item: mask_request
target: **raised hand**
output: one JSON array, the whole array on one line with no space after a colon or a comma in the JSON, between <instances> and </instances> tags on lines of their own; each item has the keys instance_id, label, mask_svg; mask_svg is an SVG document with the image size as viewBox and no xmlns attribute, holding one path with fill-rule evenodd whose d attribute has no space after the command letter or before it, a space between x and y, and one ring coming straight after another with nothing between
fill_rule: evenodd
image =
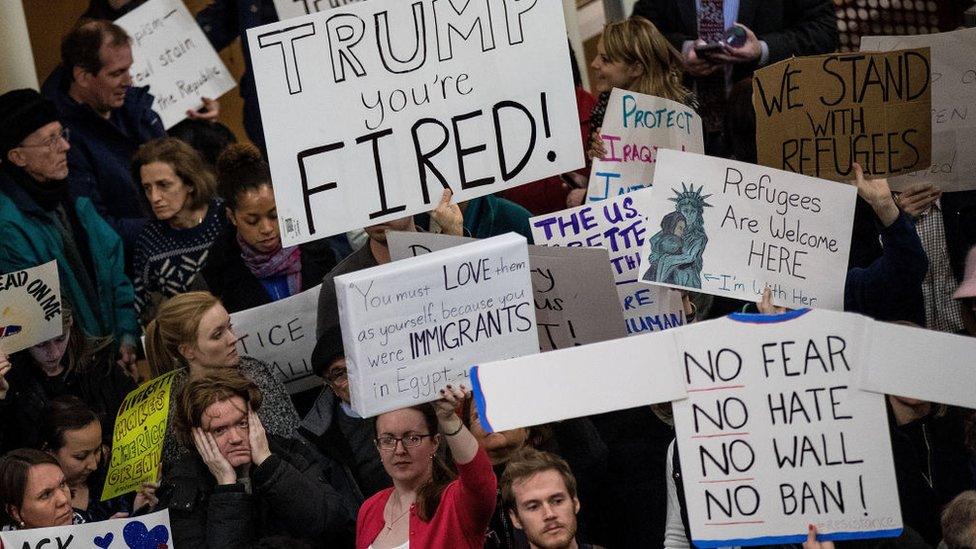
<instances>
[{"instance_id":1,"label":"raised hand","mask_svg":"<svg viewBox=\"0 0 976 549\"><path fill-rule=\"evenodd\" d=\"M117 364L137 385L143 381L136 362L136 354L134 346L130 344L122 344L119 350L119 358Z\"/></svg>"},{"instance_id":2,"label":"raised hand","mask_svg":"<svg viewBox=\"0 0 976 549\"><path fill-rule=\"evenodd\" d=\"M442 426L449 424L455 425L461 421L457 414L457 409L461 404L470 394L470 390L461 385L455 386L449 384L444 388L440 390L442 398L433 403L438 419Z\"/></svg>"},{"instance_id":3,"label":"raised hand","mask_svg":"<svg viewBox=\"0 0 976 549\"><path fill-rule=\"evenodd\" d=\"M817 531L816 527L812 524L808 525L808 534L807 539L803 544L803 549L834 549L834 543L831 541L825 541L821 542L816 539Z\"/></svg>"},{"instance_id":4,"label":"raised hand","mask_svg":"<svg viewBox=\"0 0 976 549\"><path fill-rule=\"evenodd\" d=\"M900 211L894 201L887 179L865 179L862 166L858 163L854 163L855 177L854 183L857 188L859 196L869 203L885 227L890 226L898 217Z\"/></svg>"},{"instance_id":5,"label":"raised hand","mask_svg":"<svg viewBox=\"0 0 976 549\"><path fill-rule=\"evenodd\" d=\"M248 434L252 463L256 466L260 466L271 454L267 437L266 431L258 415L248 406Z\"/></svg>"},{"instance_id":6,"label":"raised hand","mask_svg":"<svg viewBox=\"0 0 976 549\"><path fill-rule=\"evenodd\" d=\"M463 236L463 215L458 205L452 202L453 192L450 188L443 190L442 196L438 204L430 213L432 220L436 222L442 229L443 234L458 236Z\"/></svg>"},{"instance_id":7,"label":"raised hand","mask_svg":"<svg viewBox=\"0 0 976 549\"><path fill-rule=\"evenodd\" d=\"M765 314L779 314L788 310L785 307L775 306L772 301L772 291L770 287L766 285L761 300L757 303L757 307L760 313Z\"/></svg>"},{"instance_id":8,"label":"raised hand","mask_svg":"<svg viewBox=\"0 0 976 549\"><path fill-rule=\"evenodd\" d=\"M195 445L198 452L205 464L213 475L219 485L227 485L234 484L237 480L237 475L233 467L226 458L222 455L216 442L211 434L198 427L193 429L192 433Z\"/></svg>"},{"instance_id":9,"label":"raised hand","mask_svg":"<svg viewBox=\"0 0 976 549\"><path fill-rule=\"evenodd\" d=\"M154 482L144 482L137 491L134 499L133 508L134 511L138 510L147 505L150 509L154 509L158 503L158 499L156 496L156 492L159 487L159 484Z\"/></svg>"},{"instance_id":10,"label":"raised hand","mask_svg":"<svg viewBox=\"0 0 976 549\"><path fill-rule=\"evenodd\" d=\"M597 128L591 135L590 144L590 148L587 152L587 156L592 159L603 159L607 153L605 144L602 138L601 129Z\"/></svg>"},{"instance_id":11,"label":"raised hand","mask_svg":"<svg viewBox=\"0 0 976 549\"><path fill-rule=\"evenodd\" d=\"M219 116L220 109L220 105L218 101L207 97L202 97L203 107L199 110L194 110L192 109L187 111L187 117L190 119L202 120L210 122L216 122Z\"/></svg>"},{"instance_id":12,"label":"raised hand","mask_svg":"<svg viewBox=\"0 0 976 549\"><path fill-rule=\"evenodd\" d=\"M6 379L6 376L12 368L12 365L7 356L1 349L0 352L0 400L5 399L10 387L9 383Z\"/></svg>"},{"instance_id":13,"label":"raised hand","mask_svg":"<svg viewBox=\"0 0 976 549\"><path fill-rule=\"evenodd\" d=\"M933 185L929 184L914 184L903 191L896 200L897 204L902 211L914 218L918 218L922 214L926 212L942 195L942 191Z\"/></svg>"}]
</instances>

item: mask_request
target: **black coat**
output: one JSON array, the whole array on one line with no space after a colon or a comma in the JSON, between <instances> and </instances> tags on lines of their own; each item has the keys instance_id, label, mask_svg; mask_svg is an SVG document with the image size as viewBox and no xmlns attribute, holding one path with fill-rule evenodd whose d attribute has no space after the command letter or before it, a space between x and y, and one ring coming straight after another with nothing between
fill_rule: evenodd
<instances>
[{"instance_id":1,"label":"black coat","mask_svg":"<svg viewBox=\"0 0 976 549\"><path fill-rule=\"evenodd\" d=\"M270 536L286 536L304 540L314 547L350 546L353 539L356 511L332 484L334 470L304 444L296 440L268 435L272 455L250 473L251 488L249 494L242 483L218 487L213 476L196 453L186 456L175 464L166 475L159 490L160 508L169 508L174 546L199 549L236 548L247 547L258 539Z\"/></svg>"},{"instance_id":2,"label":"black coat","mask_svg":"<svg viewBox=\"0 0 976 549\"><path fill-rule=\"evenodd\" d=\"M236 238L236 229L228 223L223 236L214 243L202 272L204 280L211 293L220 298L225 308L232 313L271 303L271 299L259 279L252 274L241 257L241 251ZM301 255L302 292L321 284L323 278L336 264L335 255L325 239L300 245Z\"/></svg>"}]
</instances>

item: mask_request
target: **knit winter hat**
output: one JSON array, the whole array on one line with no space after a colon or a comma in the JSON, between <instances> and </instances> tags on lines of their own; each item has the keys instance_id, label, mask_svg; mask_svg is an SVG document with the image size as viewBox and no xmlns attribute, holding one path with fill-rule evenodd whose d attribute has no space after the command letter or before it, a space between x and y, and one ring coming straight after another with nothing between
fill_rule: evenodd
<instances>
[{"instance_id":1,"label":"knit winter hat","mask_svg":"<svg viewBox=\"0 0 976 549\"><path fill-rule=\"evenodd\" d=\"M326 329L322 336L318 339L311 356L312 363L311 368L314 373L324 378L330 365L336 360L343 357L345 353L341 334L341 330L339 326L333 326Z\"/></svg>"},{"instance_id":2,"label":"knit winter hat","mask_svg":"<svg viewBox=\"0 0 976 549\"><path fill-rule=\"evenodd\" d=\"M59 120L58 112L52 102L33 89L18 89L0 95L0 161L6 159L7 153L14 148L33 132L50 123Z\"/></svg>"}]
</instances>

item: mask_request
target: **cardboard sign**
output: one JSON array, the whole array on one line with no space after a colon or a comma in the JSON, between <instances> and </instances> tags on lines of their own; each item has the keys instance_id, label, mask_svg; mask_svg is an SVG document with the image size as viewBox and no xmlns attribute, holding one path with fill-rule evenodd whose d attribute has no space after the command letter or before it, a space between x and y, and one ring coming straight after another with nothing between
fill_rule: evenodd
<instances>
[{"instance_id":1,"label":"cardboard sign","mask_svg":"<svg viewBox=\"0 0 976 549\"><path fill-rule=\"evenodd\" d=\"M884 396L855 389L853 382L869 357L863 335L867 319L856 315L817 310L802 310L776 316L734 314L722 319L701 323L676 331L681 372L687 384L688 398L673 403L675 427L692 541L699 548L800 543L807 538L807 524L814 524L822 541L900 536L902 525Z\"/></svg>"},{"instance_id":2,"label":"cardboard sign","mask_svg":"<svg viewBox=\"0 0 976 549\"><path fill-rule=\"evenodd\" d=\"M870 326L871 358L867 368L861 370L859 388L869 391L976 409L976 368L973 364L973 358L976 354L976 342L973 338L888 323L874 322ZM924 374L920 376L919 365L933 365Z\"/></svg>"},{"instance_id":3,"label":"cardboard sign","mask_svg":"<svg viewBox=\"0 0 976 549\"><path fill-rule=\"evenodd\" d=\"M583 154L561 3L517 0L434 1L374 0L247 30L284 245L288 246L426 211L438 202L444 188L453 188L455 201L460 202L582 167Z\"/></svg>"},{"instance_id":4,"label":"cardboard sign","mask_svg":"<svg viewBox=\"0 0 976 549\"><path fill-rule=\"evenodd\" d=\"M955 31L937 34L904 36L862 37L860 44L861 51L889 51L907 48L929 48L931 52L931 67L932 107L931 114L932 142L931 165L922 167L912 174L893 178L889 181L893 189L899 190L915 183L934 184L946 191L968 190L976 188L976 157L972 153L976 137L976 67L969 61L976 48L976 29L962 29Z\"/></svg>"},{"instance_id":5,"label":"cardboard sign","mask_svg":"<svg viewBox=\"0 0 976 549\"><path fill-rule=\"evenodd\" d=\"M297 393L323 384L322 379L315 375L311 363L311 356L316 342L315 331L318 310L317 306L321 284L309 290L259 307L237 312L231 315L235 333L239 338L237 343L239 354L253 357L271 365L279 378L290 393Z\"/></svg>"},{"instance_id":6,"label":"cardboard sign","mask_svg":"<svg viewBox=\"0 0 976 549\"><path fill-rule=\"evenodd\" d=\"M273 0L279 20L283 21L292 18L320 12L354 3L361 0Z\"/></svg>"},{"instance_id":7,"label":"cardboard sign","mask_svg":"<svg viewBox=\"0 0 976 549\"><path fill-rule=\"evenodd\" d=\"M160 473L162 449L168 422L171 389L174 378L178 372L174 371L152 379L128 394L124 400L117 416L113 433L111 459L102 495L102 502L136 490L145 482L156 482Z\"/></svg>"},{"instance_id":8,"label":"cardboard sign","mask_svg":"<svg viewBox=\"0 0 976 549\"><path fill-rule=\"evenodd\" d=\"M449 383L470 385L467 368L480 361L509 358L535 353L539 351L526 239L511 232L501 236L336 277L335 281L343 343L345 348L352 407L361 416L370 417L384 412L437 400L439 389Z\"/></svg>"},{"instance_id":9,"label":"cardboard sign","mask_svg":"<svg viewBox=\"0 0 976 549\"><path fill-rule=\"evenodd\" d=\"M853 163L860 162L866 173L879 177L909 173L931 166L932 133L931 118L932 94L928 48L884 53L846 53L788 59L756 71L754 79L753 102L756 114L758 160L760 165L832 180L854 179Z\"/></svg>"},{"instance_id":10,"label":"cardboard sign","mask_svg":"<svg viewBox=\"0 0 976 549\"><path fill-rule=\"evenodd\" d=\"M752 301L758 301L767 285L771 286L775 303L791 308L812 307L842 310L856 196L856 187L746 163L662 149L650 197L648 231L642 254L641 281Z\"/></svg>"},{"instance_id":11,"label":"cardboard sign","mask_svg":"<svg viewBox=\"0 0 976 549\"><path fill-rule=\"evenodd\" d=\"M702 119L692 108L675 101L620 89L614 87L609 98L601 133L607 153L603 159L594 159L590 177L586 201L595 202L650 186L652 182L658 149L672 149L704 154Z\"/></svg>"},{"instance_id":12,"label":"cardboard sign","mask_svg":"<svg viewBox=\"0 0 976 549\"><path fill-rule=\"evenodd\" d=\"M57 262L53 260L45 264L27 269L0 275L0 350L8 355L60 336L63 330L62 322L61 301Z\"/></svg>"},{"instance_id":13,"label":"cardboard sign","mask_svg":"<svg viewBox=\"0 0 976 549\"><path fill-rule=\"evenodd\" d=\"M670 363L677 354L672 332L668 331L603 342L474 366L471 371L475 399L482 427L490 433L685 398L686 391L678 370Z\"/></svg>"},{"instance_id":14,"label":"cardboard sign","mask_svg":"<svg viewBox=\"0 0 976 549\"><path fill-rule=\"evenodd\" d=\"M621 307L618 300L606 250L585 248L554 248L529 245L528 251L540 348L542 352L620 338L626 335ZM387 236L391 257L395 260L421 255L476 241L470 238L418 232L389 232Z\"/></svg>"},{"instance_id":15,"label":"cardboard sign","mask_svg":"<svg viewBox=\"0 0 976 549\"><path fill-rule=\"evenodd\" d=\"M680 294L663 288L638 284L641 250L648 235L646 211L649 188L606 200L598 204L590 204L530 219L534 241L549 246L582 247L601 247L607 249L620 303L623 310L628 335L671 328L685 324Z\"/></svg>"},{"instance_id":16,"label":"cardboard sign","mask_svg":"<svg viewBox=\"0 0 976 549\"><path fill-rule=\"evenodd\" d=\"M133 64L130 70L134 86L148 86L155 99L153 109L158 113L167 129L186 118L186 112L203 106L202 97L215 99L234 88L235 83L227 68L181 0L150 0L117 20L116 24L125 29L132 39Z\"/></svg>"},{"instance_id":17,"label":"cardboard sign","mask_svg":"<svg viewBox=\"0 0 976 549\"><path fill-rule=\"evenodd\" d=\"M7 531L0 531L0 545L10 549L47 549L76 547L112 549L126 547L132 549L172 547L169 511L165 509L154 513L132 518L115 519L69 526Z\"/></svg>"}]
</instances>

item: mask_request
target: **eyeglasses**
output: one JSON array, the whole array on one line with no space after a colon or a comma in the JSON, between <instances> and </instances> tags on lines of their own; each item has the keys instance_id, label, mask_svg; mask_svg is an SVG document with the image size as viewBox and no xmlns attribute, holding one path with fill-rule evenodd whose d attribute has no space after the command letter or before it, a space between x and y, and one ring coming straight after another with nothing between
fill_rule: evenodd
<instances>
[{"instance_id":1,"label":"eyeglasses","mask_svg":"<svg viewBox=\"0 0 976 549\"><path fill-rule=\"evenodd\" d=\"M402 437L395 437L391 435L386 435L379 437L375 440L376 445L380 450L394 451L398 442L402 444L404 448L413 448L419 446L425 438L434 436L430 434L409 434Z\"/></svg>"},{"instance_id":2,"label":"eyeglasses","mask_svg":"<svg viewBox=\"0 0 976 549\"><path fill-rule=\"evenodd\" d=\"M53 152L58 152L62 139L66 142L70 142L70 131L65 126L57 135L50 137L42 142L41 143L28 145L26 144L19 145L20 148L26 148L47 147Z\"/></svg>"},{"instance_id":3,"label":"eyeglasses","mask_svg":"<svg viewBox=\"0 0 976 549\"><path fill-rule=\"evenodd\" d=\"M338 368L326 374L325 378L328 383L333 384L339 381L339 380L347 378L347 368Z\"/></svg>"}]
</instances>

